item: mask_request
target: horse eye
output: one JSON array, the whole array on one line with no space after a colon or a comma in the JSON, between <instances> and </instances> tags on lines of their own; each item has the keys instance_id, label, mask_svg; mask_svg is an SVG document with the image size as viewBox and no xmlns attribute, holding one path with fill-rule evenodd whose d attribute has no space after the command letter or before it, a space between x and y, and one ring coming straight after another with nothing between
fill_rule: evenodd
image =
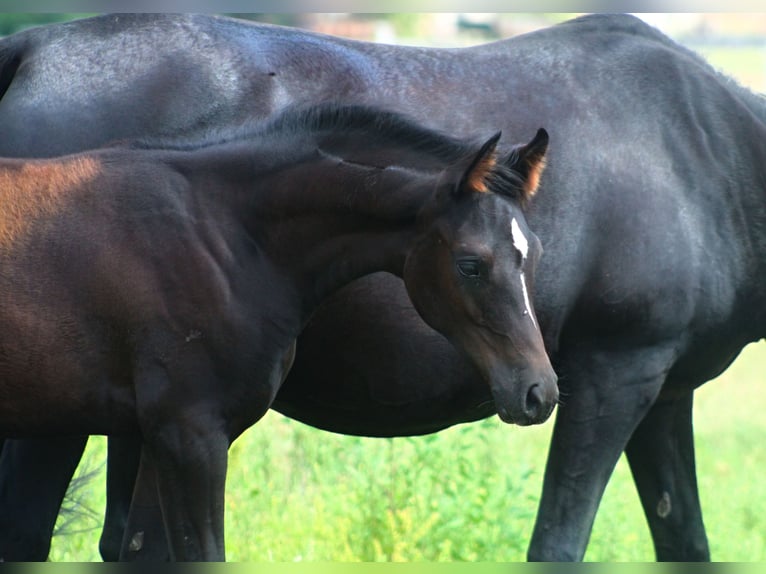
<instances>
[{"instance_id":1,"label":"horse eye","mask_svg":"<svg viewBox=\"0 0 766 574\"><path fill-rule=\"evenodd\" d=\"M479 277L481 273L480 259L477 257L465 257L457 260L456 264L459 271L463 276L473 278Z\"/></svg>"}]
</instances>

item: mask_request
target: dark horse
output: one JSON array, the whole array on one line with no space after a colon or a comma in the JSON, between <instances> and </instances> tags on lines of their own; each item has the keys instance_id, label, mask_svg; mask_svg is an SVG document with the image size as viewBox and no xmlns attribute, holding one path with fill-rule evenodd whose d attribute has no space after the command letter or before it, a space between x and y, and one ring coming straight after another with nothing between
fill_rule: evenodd
<instances>
[{"instance_id":1,"label":"dark horse","mask_svg":"<svg viewBox=\"0 0 766 574\"><path fill-rule=\"evenodd\" d=\"M0 356L0 431L8 437L57 433L141 434L142 458L155 474L172 559L224 559L223 504L228 444L267 412L293 360L295 339L320 300L349 281L377 270L402 276L413 303L424 319L467 355L485 379L503 420L529 424L546 421L558 399L556 382L527 293L540 252L539 242L527 227L521 207L533 194L548 142L542 129L531 143L501 157L494 151L499 134L477 147L420 128L398 116L363 107L324 106L301 112L290 110L262 129L200 143L112 148L51 160L3 160L0 164L0 293Z\"/></svg>"},{"instance_id":2,"label":"dark horse","mask_svg":"<svg viewBox=\"0 0 766 574\"><path fill-rule=\"evenodd\" d=\"M465 49L430 49L355 42L296 30L204 16L114 15L28 31L0 41L0 154L47 155L98 145L108 139L153 133L194 133L209 123L236 124L251 116L269 116L288 104L335 100L380 105L408 113L428 125L464 135L500 128L506 133L527 134L544 124L551 135L548 164L526 218L545 246L534 289L535 310L565 398L557 413L537 521L529 550L529 559L582 559L603 489L621 452L626 452L650 527L658 560L710 559L697 491L692 434L693 389L725 369L745 344L764 336L764 199L766 155L766 107L762 99L713 70L702 59L630 15L593 15L507 40ZM421 434L494 414L491 398L479 374L413 312L401 282L384 273L353 282L323 303L300 337L293 367L273 406L292 417L331 431L379 436ZM84 441L17 444L4 450L0 547L28 548L13 537L22 534L44 559L56 511ZM107 541L120 540L119 519L107 520ZM107 507L121 515L113 495ZM110 473L110 482L129 473Z\"/></svg>"}]
</instances>

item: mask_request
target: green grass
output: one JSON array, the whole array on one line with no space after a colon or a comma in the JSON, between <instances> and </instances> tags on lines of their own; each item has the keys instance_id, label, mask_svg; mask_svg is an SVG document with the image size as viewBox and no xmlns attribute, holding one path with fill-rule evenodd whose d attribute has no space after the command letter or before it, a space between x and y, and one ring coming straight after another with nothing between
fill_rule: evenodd
<instances>
[{"instance_id":1,"label":"green grass","mask_svg":"<svg viewBox=\"0 0 766 574\"><path fill-rule=\"evenodd\" d=\"M236 442L231 449L226 504L227 553L229 560L248 561L522 561L531 534L551 424L529 428L507 427L495 418L418 438L368 439L323 433L272 412ZM719 380L708 383L697 392L695 422L700 492L713 558L719 561L766 561L766 483L761 477L766 465L766 396L760 378L766 359L766 344L752 345ZM626 463L621 460L604 496L585 559L591 561L652 561L654 552ZM103 475L78 494L97 515L83 517L67 528L85 531L55 536L51 560L97 560L98 517L103 511ZM105 440L93 438L82 466L86 471L101 470Z\"/></svg>"}]
</instances>

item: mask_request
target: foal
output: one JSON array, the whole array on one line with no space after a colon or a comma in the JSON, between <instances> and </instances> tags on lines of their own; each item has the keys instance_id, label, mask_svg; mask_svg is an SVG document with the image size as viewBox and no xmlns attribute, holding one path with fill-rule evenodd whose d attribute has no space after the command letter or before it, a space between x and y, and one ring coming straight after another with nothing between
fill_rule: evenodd
<instances>
[{"instance_id":1,"label":"foal","mask_svg":"<svg viewBox=\"0 0 766 574\"><path fill-rule=\"evenodd\" d=\"M471 359L488 384L501 417L509 422L536 423L548 418L558 397L555 375L548 360L529 296L541 245L526 226L522 205L531 197L543 165L548 135L542 130L528 143L503 158L495 151L499 133L480 145L460 142L417 126L399 116L366 107L325 106L288 111L267 125L196 143L123 145L53 160L2 160L0 172L0 435L21 437L57 434L139 434L143 439L142 470L155 473L172 558L179 560L224 560L223 503L228 446L268 410L292 362L295 338L322 299L351 280L378 270L401 275L418 313Z\"/></svg>"}]
</instances>

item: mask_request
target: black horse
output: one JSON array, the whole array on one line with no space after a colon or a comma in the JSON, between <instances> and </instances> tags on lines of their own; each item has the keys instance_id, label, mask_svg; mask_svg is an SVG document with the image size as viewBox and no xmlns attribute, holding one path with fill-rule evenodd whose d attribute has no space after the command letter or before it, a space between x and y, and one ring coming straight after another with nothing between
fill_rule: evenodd
<instances>
[{"instance_id":1,"label":"black horse","mask_svg":"<svg viewBox=\"0 0 766 574\"><path fill-rule=\"evenodd\" d=\"M263 128L200 143L121 146L50 160L7 159L0 162L0 293L0 354L0 431L9 437L57 433L141 434L143 459L156 481L172 558L180 560L223 560L223 502L228 444L267 412L292 362L297 335L317 305L337 288L369 272L386 271L402 277L413 303L425 320L466 353L485 379L501 417L508 422L537 423L547 420L558 398L556 382L527 292L540 252L539 241L527 228L521 207L533 194L548 142L542 129L533 141L504 157L494 153L499 134L477 147L421 129L397 116L367 108L330 106L287 112Z\"/></svg>"},{"instance_id":2,"label":"black horse","mask_svg":"<svg viewBox=\"0 0 766 574\"><path fill-rule=\"evenodd\" d=\"M288 104L329 100L378 104L411 114L428 125L465 135L499 127L506 133L530 133L541 123L551 132L550 160L527 218L545 247L534 290L534 301L547 349L558 373L564 402L558 409L537 521L529 550L529 559L581 559L601 496L619 455L626 452L653 537L658 560L709 560L709 552L697 493L691 419L694 388L725 369L745 344L763 337L763 197L766 107L763 100L712 69L702 59L630 15L591 15L523 36L467 49L429 49L356 42L289 29L203 16L104 16L20 33L1 42L0 154L47 155L95 145L109 139L147 133L191 133L210 123L233 124L253 116L268 116ZM477 372L416 317L398 280L379 274L352 283L324 303L300 337L294 367L273 404L280 411L321 428L377 436L420 434L494 414L491 398ZM25 516L2 528L3 544L16 533L38 535L45 553L60 498L83 441L62 444L14 445L4 451L1 518ZM115 504L120 488L110 488L106 542L118 540L126 508ZM49 486L39 503L18 489Z\"/></svg>"}]
</instances>

